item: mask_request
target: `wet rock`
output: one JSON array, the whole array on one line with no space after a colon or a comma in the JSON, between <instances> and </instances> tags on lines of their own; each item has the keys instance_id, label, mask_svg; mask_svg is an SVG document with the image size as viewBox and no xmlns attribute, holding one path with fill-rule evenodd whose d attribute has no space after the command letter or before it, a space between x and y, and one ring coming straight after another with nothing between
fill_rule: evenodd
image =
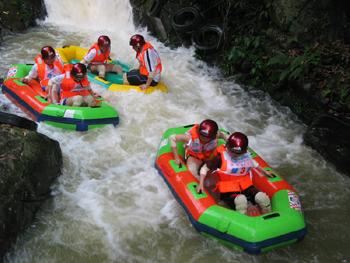
<instances>
[{"instance_id":1,"label":"wet rock","mask_svg":"<svg viewBox=\"0 0 350 263\"><path fill-rule=\"evenodd\" d=\"M8 124L0 124L0 228L0 260L15 240L18 234L25 230L32 222L36 213L43 202L50 197L50 188L53 182L61 174L62 158L62 154L58 142L51 139L35 131L12 126Z\"/></svg>"},{"instance_id":2,"label":"wet rock","mask_svg":"<svg viewBox=\"0 0 350 263\"><path fill-rule=\"evenodd\" d=\"M15 1L11 0L9 1L0 1L0 38L5 35L11 32L19 32L24 30L36 24L35 21L36 19L41 18L45 16L46 12L45 6L43 0L31 0L33 1L19 0Z\"/></svg>"},{"instance_id":3,"label":"wet rock","mask_svg":"<svg viewBox=\"0 0 350 263\"><path fill-rule=\"evenodd\" d=\"M321 115L312 122L304 136L304 139L307 144L311 146L319 152L325 158L335 164L338 169L342 172L350 176L350 167L349 163L350 157L350 120L332 116L330 115Z\"/></svg>"}]
</instances>

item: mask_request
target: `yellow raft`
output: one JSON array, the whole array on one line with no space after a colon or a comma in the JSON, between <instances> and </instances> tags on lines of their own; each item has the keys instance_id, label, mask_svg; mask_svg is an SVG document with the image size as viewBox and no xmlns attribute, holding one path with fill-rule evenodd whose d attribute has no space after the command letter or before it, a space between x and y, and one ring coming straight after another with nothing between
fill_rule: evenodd
<instances>
[{"instance_id":1,"label":"yellow raft","mask_svg":"<svg viewBox=\"0 0 350 263\"><path fill-rule=\"evenodd\" d=\"M111 91L118 92L126 92L132 90L139 92L144 92L142 93L148 94L158 90L162 92L169 92L167 87L162 81L157 85L153 87L149 87L145 90L142 90L139 86L131 85L127 85L123 84L123 78L122 74L110 73L106 73L106 80L100 78L96 75L88 71L88 77L91 82L98 84L107 89ZM75 63L82 60L87 53L88 49L78 46L65 46L61 48L56 48L57 53L64 63ZM118 65L122 67L123 71L126 72L130 70L130 67L126 64L118 60L111 60L110 62Z\"/></svg>"}]
</instances>

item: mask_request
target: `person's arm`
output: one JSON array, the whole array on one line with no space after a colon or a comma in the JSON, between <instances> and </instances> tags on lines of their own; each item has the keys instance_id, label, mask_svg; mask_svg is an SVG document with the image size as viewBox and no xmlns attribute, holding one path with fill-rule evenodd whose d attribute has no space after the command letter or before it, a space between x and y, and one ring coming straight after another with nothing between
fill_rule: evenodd
<instances>
[{"instance_id":1,"label":"person's arm","mask_svg":"<svg viewBox=\"0 0 350 263\"><path fill-rule=\"evenodd\" d=\"M92 96L96 99L98 98L98 96L92 89L90 84L86 86L86 88Z\"/></svg>"},{"instance_id":2,"label":"person's arm","mask_svg":"<svg viewBox=\"0 0 350 263\"><path fill-rule=\"evenodd\" d=\"M213 159L209 160L207 160L200 170L199 187L197 188L197 192L200 193L204 191L204 181L208 174L218 169L221 165L221 159L219 155L215 155Z\"/></svg>"},{"instance_id":3,"label":"person's arm","mask_svg":"<svg viewBox=\"0 0 350 263\"><path fill-rule=\"evenodd\" d=\"M146 83L141 85L140 88L143 90L147 89L150 85L152 82L154 74L153 72L150 72L147 79Z\"/></svg>"},{"instance_id":4,"label":"person's arm","mask_svg":"<svg viewBox=\"0 0 350 263\"><path fill-rule=\"evenodd\" d=\"M50 103L59 103L59 94L58 96L59 91L59 87L62 82L63 78L64 78L65 74L61 74L49 80L47 88L48 96L47 96L49 104Z\"/></svg>"},{"instance_id":5,"label":"person's arm","mask_svg":"<svg viewBox=\"0 0 350 263\"><path fill-rule=\"evenodd\" d=\"M190 139L188 135L184 134L180 134L178 135L171 135L169 138L172 151L174 156L175 162L175 163L179 165L181 164L185 164L183 160L179 157L177 150L177 142L182 142L187 143Z\"/></svg>"},{"instance_id":6,"label":"person's arm","mask_svg":"<svg viewBox=\"0 0 350 263\"><path fill-rule=\"evenodd\" d=\"M204 181L210 170L207 165L208 164L204 164L201 168L200 170L199 185L197 189L197 193L202 193L204 190Z\"/></svg>"},{"instance_id":7,"label":"person's arm","mask_svg":"<svg viewBox=\"0 0 350 263\"><path fill-rule=\"evenodd\" d=\"M255 170L260 177L265 177L265 176L269 177L273 177L271 172L269 171L267 171L261 168L258 163L254 160L252 160L253 162L253 169L255 169Z\"/></svg>"},{"instance_id":8,"label":"person's arm","mask_svg":"<svg viewBox=\"0 0 350 263\"><path fill-rule=\"evenodd\" d=\"M157 67L158 59L159 59L158 55L154 49L150 49L145 52L144 59L146 66L147 69L149 73L146 83L140 86L143 90L148 88L151 84L155 76L158 72L156 71Z\"/></svg>"},{"instance_id":9,"label":"person's arm","mask_svg":"<svg viewBox=\"0 0 350 263\"><path fill-rule=\"evenodd\" d=\"M20 80L23 81L21 82L28 84L32 79L36 79L38 76L37 64L34 64L31 69L27 76L26 76Z\"/></svg>"},{"instance_id":10,"label":"person's arm","mask_svg":"<svg viewBox=\"0 0 350 263\"><path fill-rule=\"evenodd\" d=\"M95 58L96 54L97 53L95 48L94 48L90 50L80 62L81 63L87 65L92 62L93 59Z\"/></svg>"}]
</instances>

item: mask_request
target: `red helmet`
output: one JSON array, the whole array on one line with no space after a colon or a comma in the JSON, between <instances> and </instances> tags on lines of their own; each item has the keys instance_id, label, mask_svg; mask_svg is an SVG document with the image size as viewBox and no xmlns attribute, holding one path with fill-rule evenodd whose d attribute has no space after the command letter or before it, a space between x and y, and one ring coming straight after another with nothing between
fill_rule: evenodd
<instances>
[{"instance_id":1,"label":"red helmet","mask_svg":"<svg viewBox=\"0 0 350 263\"><path fill-rule=\"evenodd\" d=\"M87 71L87 69L85 65L81 63L76 63L78 64L74 64L71 71L71 75L75 78L77 78L81 79L86 75Z\"/></svg>"},{"instance_id":2,"label":"red helmet","mask_svg":"<svg viewBox=\"0 0 350 263\"><path fill-rule=\"evenodd\" d=\"M56 56L55 50L50 46L44 46L41 50L41 55L43 59L54 59Z\"/></svg>"},{"instance_id":3,"label":"red helmet","mask_svg":"<svg viewBox=\"0 0 350 263\"><path fill-rule=\"evenodd\" d=\"M103 35L99 37L97 42L99 47L102 47L109 48L111 44L111 41L109 37L105 35Z\"/></svg>"},{"instance_id":4,"label":"red helmet","mask_svg":"<svg viewBox=\"0 0 350 263\"><path fill-rule=\"evenodd\" d=\"M227 140L226 145L226 149L233 153L240 154L244 153L247 151L248 145L248 137L244 134L240 132L236 132L232 134L231 134Z\"/></svg>"},{"instance_id":5,"label":"red helmet","mask_svg":"<svg viewBox=\"0 0 350 263\"><path fill-rule=\"evenodd\" d=\"M129 45L134 47L137 46L141 47L142 46L145 44L145 41L143 36L139 34L134 34L136 35L133 35L130 39Z\"/></svg>"},{"instance_id":6,"label":"red helmet","mask_svg":"<svg viewBox=\"0 0 350 263\"><path fill-rule=\"evenodd\" d=\"M206 119L201 122L199 126L199 132L202 136L207 138L214 139L216 138L218 130L218 126L216 122L212 120L208 119Z\"/></svg>"}]
</instances>

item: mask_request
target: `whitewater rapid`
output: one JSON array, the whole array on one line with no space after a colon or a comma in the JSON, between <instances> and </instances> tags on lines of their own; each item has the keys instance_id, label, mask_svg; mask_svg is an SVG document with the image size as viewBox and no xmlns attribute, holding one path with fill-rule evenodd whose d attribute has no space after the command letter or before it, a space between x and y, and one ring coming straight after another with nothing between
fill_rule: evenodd
<instances>
[{"instance_id":1,"label":"whitewater rapid","mask_svg":"<svg viewBox=\"0 0 350 263\"><path fill-rule=\"evenodd\" d=\"M113 93L93 84L93 89L107 99L120 112L120 124L115 128L111 126L82 133L62 130L40 123L38 131L60 142L64 158L62 174L53 187L54 197L47 203L30 229L20 237L14 249L7 257L7 262L292 262L323 262L327 261L349 262L350 255L346 246L350 241L350 230L345 223L334 224L334 222L345 222L350 215L348 206L350 179L338 173L313 150L304 145L302 137L305 127L288 108L280 106L267 95L253 89L245 90L231 79L224 79L218 70L194 58L194 48L170 49L150 35L146 28L136 28L133 23L131 6L127 0L67 0L61 1L45 0L48 16L40 25L23 34L6 37L0 47L0 72L3 76L11 63L30 63L43 45L58 47L70 44L88 47L102 34L109 35L112 41L112 57L136 66L135 54L128 44L129 37L136 32L142 34L153 44L160 54L164 68L162 77L169 89L169 93L156 92L148 95L135 92ZM306 239L297 244L256 257L226 247L197 233L154 167L155 156L162 134L167 128L201 122L205 118L215 119L220 126L230 131L242 131L249 136L251 147L292 184L300 194L309 230ZM0 94L1 109L25 116L21 111Z\"/></svg>"}]
</instances>

